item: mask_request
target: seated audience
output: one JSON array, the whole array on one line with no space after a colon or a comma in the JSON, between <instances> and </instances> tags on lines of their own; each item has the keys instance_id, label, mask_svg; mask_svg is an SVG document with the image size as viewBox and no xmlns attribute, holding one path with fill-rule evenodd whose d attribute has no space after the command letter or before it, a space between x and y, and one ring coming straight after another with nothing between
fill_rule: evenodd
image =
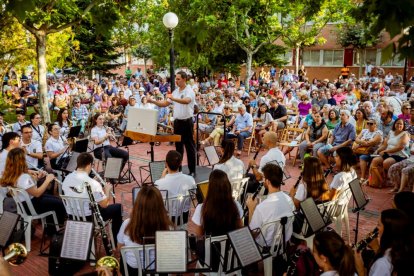
<instances>
[{"instance_id":1,"label":"seated audience","mask_svg":"<svg viewBox=\"0 0 414 276\"><path fill-rule=\"evenodd\" d=\"M221 137L224 135L224 128L223 130L224 121L225 119L226 125L226 131L227 133L231 131L233 127L236 118L234 114L232 114L231 106L227 104L224 107L223 116L219 120L216 127L205 140L201 141L202 146L203 145L208 144L210 140L214 140L213 141L214 146L219 146Z\"/></svg>"},{"instance_id":2,"label":"seated audience","mask_svg":"<svg viewBox=\"0 0 414 276\"><path fill-rule=\"evenodd\" d=\"M243 105L239 105L238 108L239 113L236 117L235 122L233 126L232 132L228 133L226 138L228 139L237 138L238 140L237 149L238 149L236 153L237 155L241 155L241 151L243 147L244 142L244 138L245 139L251 136L253 124L253 119L251 114L247 112L246 111L246 107Z\"/></svg>"},{"instance_id":3,"label":"seated audience","mask_svg":"<svg viewBox=\"0 0 414 276\"><path fill-rule=\"evenodd\" d=\"M85 131L85 126L89 116L89 112L85 105L81 104L81 100L76 98L75 98L73 102L73 104L71 116L73 122L73 126L77 126L80 125L81 127L80 133L84 133Z\"/></svg>"},{"instance_id":4,"label":"seated audience","mask_svg":"<svg viewBox=\"0 0 414 276\"><path fill-rule=\"evenodd\" d=\"M317 156L317 152L319 148L325 145L328 134L328 129L324 121L319 113L313 114L313 121L305 132L304 135L304 139L299 146L299 152L301 160L303 160L305 154L308 149L311 149L313 153L313 156Z\"/></svg>"},{"instance_id":5,"label":"seated audience","mask_svg":"<svg viewBox=\"0 0 414 276\"><path fill-rule=\"evenodd\" d=\"M257 145L260 146L262 143L262 137L269 129L272 124L273 119L271 115L268 111L268 107L265 103L261 103L257 112L253 120L256 124L255 137Z\"/></svg>"},{"instance_id":6,"label":"seated audience","mask_svg":"<svg viewBox=\"0 0 414 276\"><path fill-rule=\"evenodd\" d=\"M402 192L405 188L409 182L409 179L414 180L414 142L411 147L411 153L410 157L406 159L396 163L391 166L388 171L388 177L391 183L394 187L390 192L394 193L395 192ZM414 191L414 186L413 189Z\"/></svg>"}]
</instances>

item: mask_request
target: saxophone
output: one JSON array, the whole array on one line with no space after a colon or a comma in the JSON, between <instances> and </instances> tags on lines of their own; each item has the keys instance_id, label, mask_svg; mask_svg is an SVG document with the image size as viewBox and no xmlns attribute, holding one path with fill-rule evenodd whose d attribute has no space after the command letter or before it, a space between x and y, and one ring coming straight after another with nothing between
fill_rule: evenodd
<instances>
[{"instance_id":1,"label":"saxophone","mask_svg":"<svg viewBox=\"0 0 414 276\"><path fill-rule=\"evenodd\" d=\"M93 194L90 184L87 182L84 183L90 200L90 205L94 218L100 229L103 243L105 250L107 256L113 256L114 248L113 250L112 245L107 232L105 228L105 223L100 212L98 203L96 201Z\"/></svg>"}]
</instances>

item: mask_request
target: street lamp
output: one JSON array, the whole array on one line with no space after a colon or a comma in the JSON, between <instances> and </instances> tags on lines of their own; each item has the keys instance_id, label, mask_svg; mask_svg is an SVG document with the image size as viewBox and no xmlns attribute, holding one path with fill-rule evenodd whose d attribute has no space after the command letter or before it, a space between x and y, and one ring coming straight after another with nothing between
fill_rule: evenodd
<instances>
[{"instance_id":1,"label":"street lamp","mask_svg":"<svg viewBox=\"0 0 414 276\"><path fill-rule=\"evenodd\" d=\"M176 14L172 12L167 12L163 17L163 23L165 27L169 30L170 44L171 44L170 53L170 83L171 91L172 93L175 89L175 81L174 62L174 54L173 41L173 37L174 31L173 33L174 28L178 25L178 18Z\"/></svg>"}]
</instances>

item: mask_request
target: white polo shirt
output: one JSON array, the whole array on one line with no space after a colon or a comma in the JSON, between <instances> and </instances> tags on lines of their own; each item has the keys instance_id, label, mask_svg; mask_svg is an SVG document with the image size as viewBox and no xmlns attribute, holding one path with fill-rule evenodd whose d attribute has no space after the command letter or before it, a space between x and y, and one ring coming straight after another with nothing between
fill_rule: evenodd
<instances>
[{"instance_id":1,"label":"white polo shirt","mask_svg":"<svg viewBox=\"0 0 414 276\"><path fill-rule=\"evenodd\" d=\"M295 207L291 197L282 191L273 193L269 194L267 198L262 202L258 205L254 211L252 219L250 223L250 229L254 229L262 227L265 224L271 222L276 221L283 217L288 217L293 216L293 212L295 209ZM267 245L271 245L274 237L274 230L271 226L271 229L266 232L268 233L263 233ZM288 225L285 230L286 232L286 241L290 239L293 229L292 225ZM262 239L258 236L258 242L260 243Z\"/></svg>"},{"instance_id":2,"label":"white polo shirt","mask_svg":"<svg viewBox=\"0 0 414 276\"><path fill-rule=\"evenodd\" d=\"M223 164L218 164L214 165L214 169L216 169L224 171L227 175L230 181L234 181L234 180L243 178L244 174L244 162L234 156L233 156Z\"/></svg>"},{"instance_id":3,"label":"white polo shirt","mask_svg":"<svg viewBox=\"0 0 414 276\"><path fill-rule=\"evenodd\" d=\"M194 113L195 95L194 91L192 90L190 85L187 85L184 90L180 91L179 87L176 88L172 94L172 97L182 99L187 98L191 98L191 102L188 104L181 104L174 101L169 100L169 102L173 104L173 117L176 119L184 120L192 117Z\"/></svg>"},{"instance_id":4,"label":"white polo shirt","mask_svg":"<svg viewBox=\"0 0 414 276\"><path fill-rule=\"evenodd\" d=\"M32 140L34 140L39 141L42 145L43 141L43 137L45 134L45 130L44 126L40 125L37 127L36 128L33 124L32 126L33 132L32 136Z\"/></svg>"},{"instance_id":5,"label":"white polo shirt","mask_svg":"<svg viewBox=\"0 0 414 276\"><path fill-rule=\"evenodd\" d=\"M62 184L62 188L64 195L74 197L85 198L90 199L85 186L85 182L88 182L90 184L92 192L96 201L98 203L107 198L104 192L100 183L93 179L89 177L88 173L81 171L74 171L68 175L65 179ZM89 203L84 205L85 215L88 216L92 215L90 208ZM69 187L76 187L77 190L81 191L79 194Z\"/></svg>"},{"instance_id":6,"label":"white polo shirt","mask_svg":"<svg viewBox=\"0 0 414 276\"><path fill-rule=\"evenodd\" d=\"M282 170L283 170L286 163L286 159L285 157L278 147L276 147L268 150L268 152L261 158L259 168L259 172L262 172L262 169L266 164L271 163L276 163L276 161L280 167L281 165Z\"/></svg>"},{"instance_id":7,"label":"white polo shirt","mask_svg":"<svg viewBox=\"0 0 414 276\"><path fill-rule=\"evenodd\" d=\"M17 178L17 182L16 186L19 188L26 190L32 187L37 185L33 178L28 174L24 173L25 174L20 175L18 179ZM19 194L19 199L23 201L25 200L23 196ZM30 199L34 198L33 197L33 196L29 194Z\"/></svg>"},{"instance_id":8,"label":"white polo shirt","mask_svg":"<svg viewBox=\"0 0 414 276\"><path fill-rule=\"evenodd\" d=\"M42 146L40 142L35 140L33 140L28 144L24 144L22 140L21 142L21 146L26 148L27 152L31 154L35 153L39 153L43 151ZM28 165L29 168L37 168L39 160L38 158L32 157L27 154L26 157L26 161Z\"/></svg>"},{"instance_id":9,"label":"white polo shirt","mask_svg":"<svg viewBox=\"0 0 414 276\"><path fill-rule=\"evenodd\" d=\"M55 153L61 151L64 147L65 149L66 139L60 136L59 137L58 139L55 138L51 136L46 142L45 147L46 152L53 152ZM62 157L67 156L67 153L62 153L61 155L56 158L56 161L60 160Z\"/></svg>"},{"instance_id":10,"label":"white polo shirt","mask_svg":"<svg viewBox=\"0 0 414 276\"><path fill-rule=\"evenodd\" d=\"M158 180L154 183L159 190L167 190L169 199L177 197L181 195L184 196L189 194L187 190L196 188L196 184L194 178L181 172L171 174L167 174L165 177ZM188 211L190 207L190 200L184 208L184 212ZM177 214L171 214L174 216Z\"/></svg>"},{"instance_id":11,"label":"white polo shirt","mask_svg":"<svg viewBox=\"0 0 414 276\"><path fill-rule=\"evenodd\" d=\"M97 138L100 140L104 138L105 137L107 133L105 128L103 126L101 127L96 126L92 128L91 133L91 139L94 140ZM100 147L110 145L109 139L106 139L102 144L96 145L93 142L93 149L100 148Z\"/></svg>"},{"instance_id":12,"label":"white polo shirt","mask_svg":"<svg viewBox=\"0 0 414 276\"><path fill-rule=\"evenodd\" d=\"M2 176L5 169L6 162L7 156L9 151L5 149L1 152L0 157L0 176Z\"/></svg>"}]
</instances>

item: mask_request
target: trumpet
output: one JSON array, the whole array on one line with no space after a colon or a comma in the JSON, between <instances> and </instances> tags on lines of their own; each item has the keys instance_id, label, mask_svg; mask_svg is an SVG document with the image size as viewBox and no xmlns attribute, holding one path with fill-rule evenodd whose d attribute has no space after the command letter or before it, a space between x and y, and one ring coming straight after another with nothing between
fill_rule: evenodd
<instances>
[{"instance_id":1,"label":"trumpet","mask_svg":"<svg viewBox=\"0 0 414 276\"><path fill-rule=\"evenodd\" d=\"M106 180L105 182L103 178L102 180L102 177L92 168L91 170L94 175L94 176L102 186L102 188L104 188L106 184ZM112 196L115 199L116 198L115 195L113 191L110 192Z\"/></svg>"},{"instance_id":2,"label":"trumpet","mask_svg":"<svg viewBox=\"0 0 414 276\"><path fill-rule=\"evenodd\" d=\"M107 268L114 274L112 275L117 275L117 270L119 269L120 265L118 261L115 257L111 256L105 256L101 258L97 261L96 268ZM98 272L98 275L104 275L104 272L100 271L102 272Z\"/></svg>"},{"instance_id":3,"label":"trumpet","mask_svg":"<svg viewBox=\"0 0 414 276\"><path fill-rule=\"evenodd\" d=\"M378 236L379 232L378 228L376 226L373 231L369 233L367 237L355 244L353 247L354 248L359 252L365 249L371 241L372 241Z\"/></svg>"},{"instance_id":4,"label":"trumpet","mask_svg":"<svg viewBox=\"0 0 414 276\"><path fill-rule=\"evenodd\" d=\"M9 262L10 265L16 266L21 264L26 260L27 256L27 252L26 247L19 243L12 243L5 251L5 253L4 260Z\"/></svg>"}]
</instances>

